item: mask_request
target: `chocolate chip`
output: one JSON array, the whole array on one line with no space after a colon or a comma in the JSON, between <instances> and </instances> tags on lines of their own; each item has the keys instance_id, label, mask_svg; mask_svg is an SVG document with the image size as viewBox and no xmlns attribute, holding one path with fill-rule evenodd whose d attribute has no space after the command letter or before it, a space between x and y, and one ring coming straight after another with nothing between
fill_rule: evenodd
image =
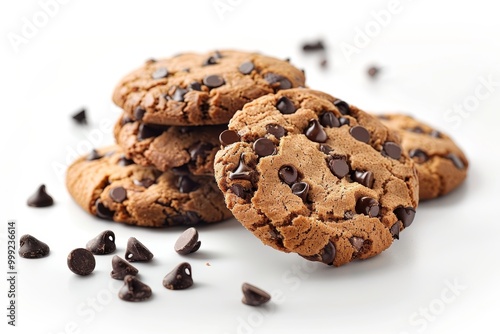
<instances>
[{"instance_id":1,"label":"chocolate chip","mask_svg":"<svg viewBox=\"0 0 500 334\"><path fill-rule=\"evenodd\" d=\"M465 166L461 159L456 155L452 153L450 153L445 157L452 161L456 168L461 170L465 168Z\"/></svg>"},{"instance_id":2,"label":"chocolate chip","mask_svg":"<svg viewBox=\"0 0 500 334\"><path fill-rule=\"evenodd\" d=\"M186 218L184 224L189 225L195 225L203 222L203 221L196 212L192 211L186 211L185 215Z\"/></svg>"},{"instance_id":3,"label":"chocolate chip","mask_svg":"<svg viewBox=\"0 0 500 334\"><path fill-rule=\"evenodd\" d=\"M185 175L189 175L191 174L189 168L187 164L184 164L184 165L176 167L174 167L171 169L174 174L178 176Z\"/></svg>"},{"instance_id":4,"label":"chocolate chip","mask_svg":"<svg viewBox=\"0 0 500 334\"><path fill-rule=\"evenodd\" d=\"M211 56L205 60L202 64L203 66L207 66L217 64L217 59L213 56Z\"/></svg>"},{"instance_id":5,"label":"chocolate chip","mask_svg":"<svg viewBox=\"0 0 500 334\"><path fill-rule=\"evenodd\" d=\"M114 231L107 230L102 232L94 238L87 242L86 249L96 255L104 255L112 253L116 250L115 237Z\"/></svg>"},{"instance_id":6,"label":"chocolate chip","mask_svg":"<svg viewBox=\"0 0 500 334\"><path fill-rule=\"evenodd\" d=\"M127 247L125 255L125 259L130 262L146 261L150 261L154 256L141 242L134 237L130 237L127 243Z\"/></svg>"},{"instance_id":7,"label":"chocolate chip","mask_svg":"<svg viewBox=\"0 0 500 334\"><path fill-rule=\"evenodd\" d=\"M325 47L322 41L321 40L317 40L319 41L308 43L306 43L302 45L302 50L306 52L323 51L325 50Z\"/></svg>"},{"instance_id":8,"label":"chocolate chip","mask_svg":"<svg viewBox=\"0 0 500 334\"><path fill-rule=\"evenodd\" d=\"M273 73L266 73L264 76L264 80L265 80L274 88L279 90L280 89L288 89L292 88L292 85L290 81L286 78L280 75Z\"/></svg>"},{"instance_id":9,"label":"chocolate chip","mask_svg":"<svg viewBox=\"0 0 500 334\"><path fill-rule=\"evenodd\" d=\"M367 73L370 78L375 79L378 75L380 72L380 68L376 66L372 66L367 69Z\"/></svg>"},{"instance_id":10,"label":"chocolate chip","mask_svg":"<svg viewBox=\"0 0 500 334\"><path fill-rule=\"evenodd\" d=\"M200 185L196 182L192 180L189 176L185 175L178 177L177 184L177 186L180 192L183 193L189 193L199 188Z\"/></svg>"},{"instance_id":11,"label":"chocolate chip","mask_svg":"<svg viewBox=\"0 0 500 334\"><path fill-rule=\"evenodd\" d=\"M349 131L352 136L359 141L363 142L364 143L368 143L370 139L370 135L367 129L361 126L354 126Z\"/></svg>"},{"instance_id":12,"label":"chocolate chip","mask_svg":"<svg viewBox=\"0 0 500 334\"><path fill-rule=\"evenodd\" d=\"M139 106L134 109L134 116L135 120L142 120L146 112L147 111L143 108Z\"/></svg>"},{"instance_id":13,"label":"chocolate chip","mask_svg":"<svg viewBox=\"0 0 500 334\"><path fill-rule=\"evenodd\" d=\"M102 154L101 156L98 151L94 149L92 149L92 150L88 155L86 159L88 161L98 160L98 159L102 158Z\"/></svg>"},{"instance_id":14,"label":"chocolate chip","mask_svg":"<svg viewBox=\"0 0 500 334\"><path fill-rule=\"evenodd\" d=\"M319 116L320 124L325 127L339 127L340 125L340 123L338 119L334 114L333 112L327 111L326 111Z\"/></svg>"},{"instance_id":15,"label":"chocolate chip","mask_svg":"<svg viewBox=\"0 0 500 334\"><path fill-rule=\"evenodd\" d=\"M185 68L181 70L183 72L190 73L190 68Z\"/></svg>"},{"instance_id":16,"label":"chocolate chip","mask_svg":"<svg viewBox=\"0 0 500 334\"><path fill-rule=\"evenodd\" d=\"M134 160L128 159L123 155L122 155L117 162L118 165L124 167L135 163L132 161Z\"/></svg>"},{"instance_id":17,"label":"chocolate chip","mask_svg":"<svg viewBox=\"0 0 500 334\"><path fill-rule=\"evenodd\" d=\"M341 114L346 115L350 115L351 113L350 107L345 101L341 100L335 100L333 103L337 108Z\"/></svg>"},{"instance_id":18,"label":"chocolate chip","mask_svg":"<svg viewBox=\"0 0 500 334\"><path fill-rule=\"evenodd\" d=\"M350 169L345 159L339 158L330 158L328 162L328 165L332 173L336 176L341 179L349 173Z\"/></svg>"},{"instance_id":19,"label":"chocolate chip","mask_svg":"<svg viewBox=\"0 0 500 334\"><path fill-rule=\"evenodd\" d=\"M362 248L364 243L364 239L359 237L354 237L356 236L349 238L349 240L351 244L356 250L358 253Z\"/></svg>"},{"instance_id":20,"label":"chocolate chip","mask_svg":"<svg viewBox=\"0 0 500 334\"><path fill-rule=\"evenodd\" d=\"M192 272L191 266L188 262L184 262L175 267L175 268L164 277L163 282L163 286L168 289L173 290L180 290L188 288L193 285Z\"/></svg>"},{"instance_id":21,"label":"chocolate chip","mask_svg":"<svg viewBox=\"0 0 500 334\"><path fill-rule=\"evenodd\" d=\"M276 124L268 124L267 126L266 124L266 129L267 133L273 135L278 139L279 139L285 135L286 134L286 130L281 126Z\"/></svg>"},{"instance_id":22,"label":"chocolate chip","mask_svg":"<svg viewBox=\"0 0 500 334\"><path fill-rule=\"evenodd\" d=\"M400 225L400 221L396 221L390 228L390 232L394 239L398 239L399 241Z\"/></svg>"},{"instance_id":23,"label":"chocolate chip","mask_svg":"<svg viewBox=\"0 0 500 334\"><path fill-rule=\"evenodd\" d=\"M352 180L359 183L366 187L371 188L373 187L374 181L374 176L373 172L369 171L354 171L354 172L351 176Z\"/></svg>"},{"instance_id":24,"label":"chocolate chip","mask_svg":"<svg viewBox=\"0 0 500 334\"><path fill-rule=\"evenodd\" d=\"M241 198L246 199L248 191L241 185L239 184L232 184L230 188L231 192L236 195L236 196Z\"/></svg>"},{"instance_id":25,"label":"chocolate chip","mask_svg":"<svg viewBox=\"0 0 500 334\"><path fill-rule=\"evenodd\" d=\"M298 175L297 169L293 166L289 165L284 165L279 169L278 174L280 179L289 185L291 185L297 181Z\"/></svg>"},{"instance_id":26,"label":"chocolate chip","mask_svg":"<svg viewBox=\"0 0 500 334\"><path fill-rule=\"evenodd\" d=\"M248 165L246 165L244 158L246 154L242 153L240 157L240 161L238 166L236 170L234 172L230 172L229 177L231 180L240 179L247 180L251 180L251 175L253 171Z\"/></svg>"},{"instance_id":27,"label":"chocolate chip","mask_svg":"<svg viewBox=\"0 0 500 334\"><path fill-rule=\"evenodd\" d=\"M124 285L119 291L118 295L120 299L133 302L144 301L152 296L152 291L150 287L142 282L133 275L126 275L124 278Z\"/></svg>"},{"instance_id":28,"label":"chocolate chip","mask_svg":"<svg viewBox=\"0 0 500 334\"><path fill-rule=\"evenodd\" d=\"M140 142L141 141L148 138L155 137L156 137L162 134L165 129L165 127L156 126L152 125L148 125L144 123L141 123L138 130L137 138Z\"/></svg>"},{"instance_id":29,"label":"chocolate chip","mask_svg":"<svg viewBox=\"0 0 500 334\"><path fill-rule=\"evenodd\" d=\"M120 186L118 187L117 187L110 189L109 194L110 198L114 201L118 203L122 203L127 197L127 193L126 189Z\"/></svg>"},{"instance_id":30,"label":"chocolate chip","mask_svg":"<svg viewBox=\"0 0 500 334\"><path fill-rule=\"evenodd\" d=\"M184 100L184 95L189 91L186 89L184 89L180 87L176 87L176 88L172 97L173 100L179 102L183 102Z\"/></svg>"},{"instance_id":31,"label":"chocolate chip","mask_svg":"<svg viewBox=\"0 0 500 334\"><path fill-rule=\"evenodd\" d=\"M27 205L31 207L45 207L52 206L54 203L53 198L46 192L46 188L43 184L38 187L38 188L35 193L30 196L27 201Z\"/></svg>"},{"instance_id":32,"label":"chocolate chip","mask_svg":"<svg viewBox=\"0 0 500 334\"><path fill-rule=\"evenodd\" d=\"M253 147L254 150L259 157L263 157L271 155L275 152L276 148L276 147L272 141L266 138L259 138L254 142Z\"/></svg>"},{"instance_id":33,"label":"chocolate chip","mask_svg":"<svg viewBox=\"0 0 500 334\"><path fill-rule=\"evenodd\" d=\"M339 120L340 126L347 125L349 126L350 124L350 120L348 118L344 117L340 117Z\"/></svg>"},{"instance_id":34,"label":"chocolate chip","mask_svg":"<svg viewBox=\"0 0 500 334\"><path fill-rule=\"evenodd\" d=\"M193 146L189 149L189 153L192 161L196 162L199 159L204 160L210 153L214 147L212 144L203 142L199 142Z\"/></svg>"},{"instance_id":35,"label":"chocolate chip","mask_svg":"<svg viewBox=\"0 0 500 334\"><path fill-rule=\"evenodd\" d=\"M86 111L86 109L82 109L76 113L73 116L72 114L72 119L73 119L79 124L87 124Z\"/></svg>"},{"instance_id":36,"label":"chocolate chip","mask_svg":"<svg viewBox=\"0 0 500 334\"><path fill-rule=\"evenodd\" d=\"M282 114L291 114L295 113L296 109L292 101L286 97L284 96L277 100L276 107Z\"/></svg>"},{"instance_id":37,"label":"chocolate chip","mask_svg":"<svg viewBox=\"0 0 500 334\"><path fill-rule=\"evenodd\" d=\"M69 269L74 273L78 275L84 276L88 275L92 273L95 267L96 262L93 254L89 250L82 248L77 248L70 252L67 258L67 264Z\"/></svg>"},{"instance_id":38,"label":"chocolate chip","mask_svg":"<svg viewBox=\"0 0 500 334\"><path fill-rule=\"evenodd\" d=\"M197 91L201 91L202 89L202 87L200 83L198 82L193 82L189 84L188 88L191 90Z\"/></svg>"},{"instance_id":39,"label":"chocolate chip","mask_svg":"<svg viewBox=\"0 0 500 334\"><path fill-rule=\"evenodd\" d=\"M155 180L149 178L145 178L141 180L135 180L133 181L135 185L140 186L147 188L148 188L155 183Z\"/></svg>"},{"instance_id":40,"label":"chocolate chip","mask_svg":"<svg viewBox=\"0 0 500 334\"><path fill-rule=\"evenodd\" d=\"M186 255L197 251L200 247L201 243L198 239L198 231L193 227L192 227L185 230L179 237L176 242L174 246L174 250L178 253L182 255Z\"/></svg>"},{"instance_id":41,"label":"chocolate chip","mask_svg":"<svg viewBox=\"0 0 500 334\"><path fill-rule=\"evenodd\" d=\"M219 59L223 58L222 53L221 55L220 51L216 50L214 52L214 57L217 59Z\"/></svg>"},{"instance_id":42,"label":"chocolate chip","mask_svg":"<svg viewBox=\"0 0 500 334\"><path fill-rule=\"evenodd\" d=\"M164 78L168 76L168 70L166 68L162 67L160 67L153 72L152 77L152 78L156 80L156 79L160 79Z\"/></svg>"},{"instance_id":43,"label":"chocolate chip","mask_svg":"<svg viewBox=\"0 0 500 334\"><path fill-rule=\"evenodd\" d=\"M430 134L428 135L435 138L442 138L442 134L438 131L436 130L432 130Z\"/></svg>"},{"instance_id":44,"label":"chocolate chip","mask_svg":"<svg viewBox=\"0 0 500 334\"><path fill-rule=\"evenodd\" d=\"M324 263L328 265L332 265L335 258L336 253L336 249L334 244L333 244L330 240L322 250L320 254L318 254L310 256L306 256L300 255L304 258L310 261L315 261Z\"/></svg>"},{"instance_id":45,"label":"chocolate chip","mask_svg":"<svg viewBox=\"0 0 500 334\"><path fill-rule=\"evenodd\" d=\"M45 243L28 234L21 236L19 243L20 245L19 251L19 255L24 258L28 258L32 259L37 258L41 258L46 256L49 254L50 250L49 246Z\"/></svg>"},{"instance_id":46,"label":"chocolate chip","mask_svg":"<svg viewBox=\"0 0 500 334\"><path fill-rule=\"evenodd\" d=\"M320 65L322 68L326 68L328 66L328 62L327 58L323 58L322 60L321 58Z\"/></svg>"},{"instance_id":47,"label":"chocolate chip","mask_svg":"<svg viewBox=\"0 0 500 334\"><path fill-rule=\"evenodd\" d=\"M238 69L242 74L246 75L251 73L254 69L255 68L253 63L250 61L248 61L241 64Z\"/></svg>"},{"instance_id":48,"label":"chocolate chip","mask_svg":"<svg viewBox=\"0 0 500 334\"><path fill-rule=\"evenodd\" d=\"M146 60L145 63L146 64L152 64L157 62L158 61L154 58L150 58Z\"/></svg>"},{"instance_id":49,"label":"chocolate chip","mask_svg":"<svg viewBox=\"0 0 500 334\"><path fill-rule=\"evenodd\" d=\"M344 213L344 218L345 220L349 220L353 218L354 218L354 213L351 211L347 211L345 212Z\"/></svg>"},{"instance_id":50,"label":"chocolate chip","mask_svg":"<svg viewBox=\"0 0 500 334\"><path fill-rule=\"evenodd\" d=\"M407 129L407 131L408 131L421 134L425 132L424 131L421 127L417 126L416 127Z\"/></svg>"},{"instance_id":51,"label":"chocolate chip","mask_svg":"<svg viewBox=\"0 0 500 334\"><path fill-rule=\"evenodd\" d=\"M219 136L219 140L221 144L221 145L226 146L240 141L240 137L236 131L230 130L224 130Z\"/></svg>"},{"instance_id":52,"label":"chocolate chip","mask_svg":"<svg viewBox=\"0 0 500 334\"><path fill-rule=\"evenodd\" d=\"M259 306L268 302L271 298L270 294L259 288L255 286L248 283L242 283L242 290L243 294L242 303L251 306Z\"/></svg>"},{"instance_id":53,"label":"chocolate chip","mask_svg":"<svg viewBox=\"0 0 500 334\"><path fill-rule=\"evenodd\" d=\"M398 219L402 222L404 228L405 228L411 225L414 219L416 212L414 208L410 207L405 207L407 208L401 207L399 207L394 210L394 213Z\"/></svg>"},{"instance_id":54,"label":"chocolate chip","mask_svg":"<svg viewBox=\"0 0 500 334\"><path fill-rule=\"evenodd\" d=\"M328 155L334 150L328 145L324 144L320 144L319 149L322 152L327 155Z\"/></svg>"},{"instance_id":55,"label":"chocolate chip","mask_svg":"<svg viewBox=\"0 0 500 334\"><path fill-rule=\"evenodd\" d=\"M401 147L397 144L393 142L387 141L389 142L385 142L383 146L383 153L393 159L398 160L400 159L402 152Z\"/></svg>"},{"instance_id":56,"label":"chocolate chip","mask_svg":"<svg viewBox=\"0 0 500 334\"><path fill-rule=\"evenodd\" d=\"M409 156L417 163L421 164L427 161L428 160L428 156L423 150L416 148L418 149L413 149L409 151Z\"/></svg>"},{"instance_id":57,"label":"chocolate chip","mask_svg":"<svg viewBox=\"0 0 500 334\"><path fill-rule=\"evenodd\" d=\"M223 78L221 76L217 75L208 75L210 76L206 76L203 80L203 84L208 87L211 88L216 88L221 86L225 84L225 82Z\"/></svg>"},{"instance_id":58,"label":"chocolate chip","mask_svg":"<svg viewBox=\"0 0 500 334\"><path fill-rule=\"evenodd\" d=\"M305 182L296 182L291 186L291 190L293 194L299 196L304 202L305 200L306 202L309 189L309 184Z\"/></svg>"},{"instance_id":59,"label":"chocolate chip","mask_svg":"<svg viewBox=\"0 0 500 334\"><path fill-rule=\"evenodd\" d=\"M96 213L97 217L108 220L112 220L114 216L114 212L105 206L104 205L100 199L97 199L95 203L95 205Z\"/></svg>"},{"instance_id":60,"label":"chocolate chip","mask_svg":"<svg viewBox=\"0 0 500 334\"><path fill-rule=\"evenodd\" d=\"M110 274L112 278L119 280L123 280L127 275L132 275L134 276L138 274L138 269L133 266L129 263L123 259L116 255L112 257L112 270Z\"/></svg>"},{"instance_id":61,"label":"chocolate chip","mask_svg":"<svg viewBox=\"0 0 500 334\"><path fill-rule=\"evenodd\" d=\"M320 123L316 119L312 119L311 121L310 119L308 126L305 130L305 134L308 139L312 141L321 143L325 142L328 138L327 134L326 133Z\"/></svg>"},{"instance_id":62,"label":"chocolate chip","mask_svg":"<svg viewBox=\"0 0 500 334\"><path fill-rule=\"evenodd\" d=\"M362 197L357 200L356 204L355 209L358 214L364 214L369 216L370 217L375 217L379 215L380 209L379 203L374 199L369 197Z\"/></svg>"},{"instance_id":63,"label":"chocolate chip","mask_svg":"<svg viewBox=\"0 0 500 334\"><path fill-rule=\"evenodd\" d=\"M120 121L120 125L123 126L126 124L131 123L134 121L127 115L123 115Z\"/></svg>"}]
</instances>

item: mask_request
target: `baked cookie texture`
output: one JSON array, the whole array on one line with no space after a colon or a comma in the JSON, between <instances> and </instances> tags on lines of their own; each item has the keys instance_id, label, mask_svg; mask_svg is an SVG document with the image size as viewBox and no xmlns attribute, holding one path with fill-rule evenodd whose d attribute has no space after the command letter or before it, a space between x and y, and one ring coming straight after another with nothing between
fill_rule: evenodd
<instances>
[{"instance_id":1,"label":"baked cookie texture","mask_svg":"<svg viewBox=\"0 0 500 334\"><path fill-rule=\"evenodd\" d=\"M415 162L418 174L420 188L419 195L421 200L432 199L445 195L459 186L466 178L469 163L464 153L454 142L448 135L410 116L401 114L384 114L379 116L380 121L391 129L399 133L403 148Z\"/></svg>"},{"instance_id":2,"label":"baked cookie texture","mask_svg":"<svg viewBox=\"0 0 500 334\"><path fill-rule=\"evenodd\" d=\"M124 154L116 145L92 152L89 156L81 157L68 167L66 181L67 189L76 202L84 209L93 215L102 218L139 226L156 227L176 225L192 225L216 222L229 218L231 214L225 206L223 197L218 189L213 177L199 176L194 176L183 170L161 172L153 168L140 166L125 158Z\"/></svg>"},{"instance_id":3,"label":"baked cookie texture","mask_svg":"<svg viewBox=\"0 0 500 334\"><path fill-rule=\"evenodd\" d=\"M400 232L412 223L418 203L418 183L414 162L401 150L399 137L383 125L376 118L345 102L324 93L307 89L290 89L267 95L249 103L234 115L227 130L220 135L223 148L217 154L215 160L215 174L218 186L224 194L227 206L241 223L265 244L285 252L295 252L307 259L337 266L345 264L355 259L365 259L378 254L389 247Z\"/></svg>"},{"instance_id":4,"label":"baked cookie texture","mask_svg":"<svg viewBox=\"0 0 500 334\"><path fill-rule=\"evenodd\" d=\"M304 73L286 61L254 53L226 50L220 50L204 54L192 53L184 53L170 58L148 61L141 67L123 78L116 87L113 94L113 101L132 119L154 124L171 125L203 125L227 123L236 111L242 108L244 104L264 95L283 89L305 86Z\"/></svg>"},{"instance_id":5,"label":"baked cookie texture","mask_svg":"<svg viewBox=\"0 0 500 334\"><path fill-rule=\"evenodd\" d=\"M213 175L213 166L215 154L220 149L219 135L228 125L201 126L195 127L163 126L147 124L137 121L133 121L124 114L121 119L116 123L114 131L116 142L123 150L128 158L133 160L136 164L144 166L152 166L161 171L167 171L173 168L182 167L186 168L194 175Z\"/></svg>"}]
</instances>

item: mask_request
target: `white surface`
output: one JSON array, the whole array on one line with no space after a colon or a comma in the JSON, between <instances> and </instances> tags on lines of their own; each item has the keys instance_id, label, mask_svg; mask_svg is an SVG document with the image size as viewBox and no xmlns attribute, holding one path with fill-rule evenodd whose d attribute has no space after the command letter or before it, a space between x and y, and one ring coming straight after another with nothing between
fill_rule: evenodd
<instances>
[{"instance_id":1,"label":"white surface","mask_svg":"<svg viewBox=\"0 0 500 334\"><path fill-rule=\"evenodd\" d=\"M290 1L220 0L230 6L220 18L211 1L67 1L39 31L15 52L7 33L20 34L25 17L30 19L42 9L36 0L2 2L0 10L2 55L1 60L2 121L0 127L2 188L0 192L2 252L5 252L6 221L17 219L18 237L28 232L51 245L50 257L38 260L19 259L18 304L18 333L95 333L111 330L118 332L207 333L424 333L494 332L499 330L500 293L497 238L500 233L498 221L499 158L497 142L500 98L500 55L498 11L487 1L400 1L399 11L348 63L341 50L342 42L353 44L358 30L373 25L373 12L389 8L390 1L327 1ZM235 221L200 228L201 250L187 258L176 255L172 246L182 229L148 230L100 221L86 214L71 199L55 166L73 160L72 151L87 150L90 135L96 147L113 142L110 130L98 131L100 122L114 122L120 113L109 98L118 79L150 57L168 56L186 50L204 51L216 48L257 50L280 57L291 57L293 63L306 69L309 86L326 91L360 107L374 111L407 111L451 134L463 148L471 161L470 176L462 187L450 195L421 205L413 224L389 250L372 259L335 268L310 263L294 255L280 253L263 245ZM77 277L66 268L66 256L73 248L80 247L105 228L116 232L119 255L123 255L127 237L136 236L156 255L152 263L137 264L142 279L153 288L154 298L144 303L127 303L117 299L116 290L121 284L109 277L111 255L98 257L96 271L87 278ZM186 259L192 264L195 287L186 291L164 290L161 279L173 266ZM274 301L262 309L242 305L240 286L245 280L275 294ZM319 57L300 53L300 43L322 36L330 47L328 71L319 70ZM57 205L46 209L27 208L25 201L39 184L45 182ZM479 88L482 98L463 115L446 113L456 104L472 103L482 78L490 78L496 83L490 90ZM82 128L71 123L70 115L83 105L88 108L91 125ZM373 82L366 77L365 68L374 62L384 68L381 77ZM6 280L2 280L2 333L6 326ZM450 291L449 284L460 286Z\"/></svg>"}]
</instances>

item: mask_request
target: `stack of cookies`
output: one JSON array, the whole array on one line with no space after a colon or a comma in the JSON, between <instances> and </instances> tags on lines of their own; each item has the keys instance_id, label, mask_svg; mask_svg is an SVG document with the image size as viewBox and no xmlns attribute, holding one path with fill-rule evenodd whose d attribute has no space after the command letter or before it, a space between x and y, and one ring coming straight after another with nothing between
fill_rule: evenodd
<instances>
[{"instance_id":1,"label":"stack of cookies","mask_svg":"<svg viewBox=\"0 0 500 334\"><path fill-rule=\"evenodd\" d=\"M294 252L308 260L339 266L356 259L365 259L381 253L413 222L419 200L439 197L456 188L465 179L468 163L463 153L448 136L408 116L400 115L373 116L344 101L325 93L305 88L304 73L285 61L253 53L221 51L207 54L183 54L166 60L150 61L124 78L117 86L112 99L124 110L114 129L118 147L102 149L78 160L68 170L68 189L79 204L99 217L141 226L188 225L222 220L232 215L265 244L284 252Z\"/></svg>"}]
</instances>

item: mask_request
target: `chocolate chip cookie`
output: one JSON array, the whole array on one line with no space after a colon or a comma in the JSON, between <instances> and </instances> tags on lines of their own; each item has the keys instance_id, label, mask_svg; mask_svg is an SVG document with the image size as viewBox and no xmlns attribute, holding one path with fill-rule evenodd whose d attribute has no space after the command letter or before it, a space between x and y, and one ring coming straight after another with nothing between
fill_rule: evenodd
<instances>
[{"instance_id":1,"label":"chocolate chip cookie","mask_svg":"<svg viewBox=\"0 0 500 334\"><path fill-rule=\"evenodd\" d=\"M468 166L468 161L462 150L457 146L449 136L410 116L399 114L379 115L379 118L386 126L398 132L401 137L402 148L406 151L416 164L419 180L420 189L419 194L421 200L432 199L446 194L459 186L466 178Z\"/></svg>"},{"instance_id":2,"label":"chocolate chip cookie","mask_svg":"<svg viewBox=\"0 0 500 334\"><path fill-rule=\"evenodd\" d=\"M149 124L138 121L133 121L127 116L123 115L116 125L114 131L116 142L124 151L127 157L131 159L136 163L143 166L152 166L162 171L166 171L176 167L185 168L195 175L213 175L213 169L214 157L220 146L218 136L228 126L220 125L191 127L165 126Z\"/></svg>"},{"instance_id":3,"label":"chocolate chip cookie","mask_svg":"<svg viewBox=\"0 0 500 334\"><path fill-rule=\"evenodd\" d=\"M232 216L224 204L223 196L217 188L213 177L201 176L194 176L183 170L161 172L151 167L145 167L134 164L129 160L125 158L124 154L118 147L114 146L93 151L87 156L79 158L68 168L66 182L70 194L80 206L90 213L101 218L140 226L157 227L173 225L194 225L205 222L209 223L221 221Z\"/></svg>"},{"instance_id":4,"label":"chocolate chip cookie","mask_svg":"<svg viewBox=\"0 0 500 334\"><path fill-rule=\"evenodd\" d=\"M254 53L225 50L203 54L186 53L165 59L147 61L143 66L123 78L116 87L112 99L118 106L123 108L130 118L152 124L173 125L202 125L227 123L235 112L242 108L244 104L261 96L283 89L305 86L305 78L303 72L286 61Z\"/></svg>"},{"instance_id":5,"label":"chocolate chip cookie","mask_svg":"<svg viewBox=\"0 0 500 334\"><path fill-rule=\"evenodd\" d=\"M337 266L345 264L355 259L365 259L378 254L390 246L394 239L398 239L400 232L412 223L418 202L418 183L414 163L401 148L399 138L374 117L343 101L324 93L307 89L291 89L268 95L249 103L234 115L227 130L220 135L222 147L215 157L215 173L218 185L224 194L227 206L241 223L264 243L284 252L295 252L307 259Z\"/></svg>"}]
</instances>

